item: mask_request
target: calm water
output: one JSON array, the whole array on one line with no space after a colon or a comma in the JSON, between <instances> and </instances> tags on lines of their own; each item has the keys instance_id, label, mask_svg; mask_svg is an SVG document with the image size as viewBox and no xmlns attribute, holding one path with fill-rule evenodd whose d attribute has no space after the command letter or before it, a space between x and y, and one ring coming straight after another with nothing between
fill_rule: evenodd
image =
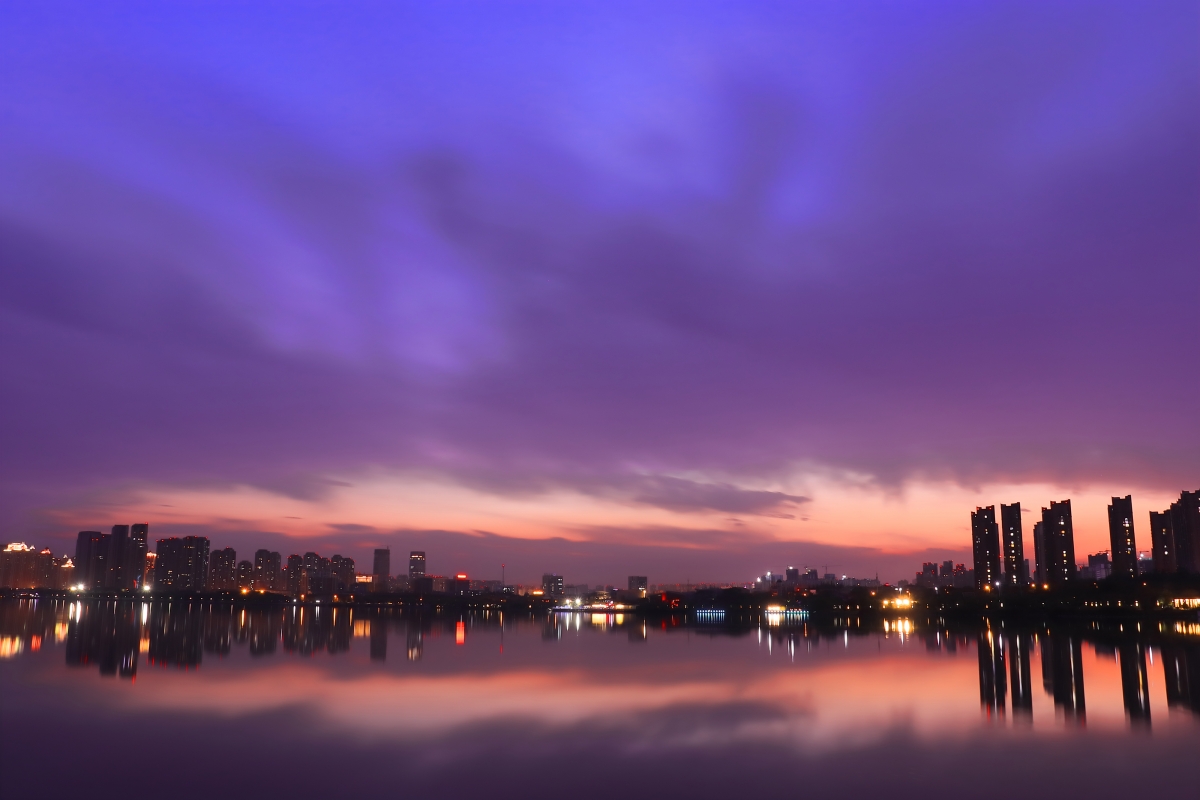
<instances>
[{"instance_id":1,"label":"calm water","mask_svg":"<svg viewBox=\"0 0 1200 800\"><path fill-rule=\"evenodd\" d=\"M358 609L250 610L162 603L65 603L0 601L0 791L6 797L697 797L802 795L878 791L903 797L949 792L982 797L1129 796L1158 792L1194 798L1200 790L1200 642L1195 625L1165 631L1112 628L954 629L910 621L816 625L800 617L647 621L625 616L580 614L540 616L382 614Z\"/></svg>"}]
</instances>

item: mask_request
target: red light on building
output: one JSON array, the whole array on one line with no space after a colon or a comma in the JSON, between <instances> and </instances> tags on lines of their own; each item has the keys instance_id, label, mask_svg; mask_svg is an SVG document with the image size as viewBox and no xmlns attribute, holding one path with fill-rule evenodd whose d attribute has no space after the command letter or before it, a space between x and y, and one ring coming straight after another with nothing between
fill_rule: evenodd
<instances>
[{"instance_id":1,"label":"red light on building","mask_svg":"<svg viewBox=\"0 0 1200 800\"><path fill-rule=\"evenodd\" d=\"M466 580L468 576L464 573L459 573L455 576L457 580Z\"/></svg>"}]
</instances>

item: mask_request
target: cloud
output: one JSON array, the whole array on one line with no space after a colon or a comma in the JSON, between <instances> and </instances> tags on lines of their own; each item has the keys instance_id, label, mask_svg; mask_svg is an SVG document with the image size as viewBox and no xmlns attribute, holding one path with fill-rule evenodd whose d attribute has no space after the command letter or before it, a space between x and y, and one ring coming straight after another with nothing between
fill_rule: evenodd
<instances>
[{"instance_id":1,"label":"cloud","mask_svg":"<svg viewBox=\"0 0 1200 800\"><path fill-rule=\"evenodd\" d=\"M1181 488L1200 471L1194 344L1200 234L1200 111L1195 28L1183 7L1087 11L1088 23L1053 9L950 5L924 18L901 8L854 16L821 9L688 13L686 23L662 10L669 43L611 9L600 29L559 10L557 37L479 8L460 23L400 24L386 15L323 40L327 58L296 57L278 34L318 23L318 11L221 11L246 37L218 48L185 9L155 11L144 28L119 26L82 8L79 28L60 32L32 11L0 33L10 112L0 145L0 385L7 410L0 424L0 515L11 526L75 494L151 479L165 485L248 484L302 499L328 496L327 478L379 468L422 471L519 492L566 485L668 510L792 516L801 496L738 487L783 485L798 468L863 476L881 488L916 480Z\"/></svg>"}]
</instances>

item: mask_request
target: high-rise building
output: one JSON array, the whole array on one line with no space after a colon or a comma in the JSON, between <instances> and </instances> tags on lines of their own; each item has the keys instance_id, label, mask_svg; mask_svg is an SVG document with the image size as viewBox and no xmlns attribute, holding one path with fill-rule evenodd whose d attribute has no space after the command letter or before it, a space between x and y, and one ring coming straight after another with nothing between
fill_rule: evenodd
<instances>
[{"instance_id":1,"label":"high-rise building","mask_svg":"<svg viewBox=\"0 0 1200 800\"><path fill-rule=\"evenodd\" d=\"M1043 521L1037 521L1034 526L1033 534L1035 549L1035 581L1038 586L1044 586L1048 585L1045 527Z\"/></svg>"},{"instance_id":2,"label":"high-rise building","mask_svg":"<svg viewBox=\"0 0 1200 800\"><path fill-rule=\"evenodd\" d=\"M335 590L354 589L356 578L355 561L351 558L335 554L330 560L330 567Z\"/></svg>"},{"instance_id":3,"label":"high-rise building","mask_svg":"<svg viewBox=\"0 0 1200 800\"><path fill-rule=\"evenodd\" d=\"M144 580L148 548L148 523L135 523L130 526L129 538L123 565L122 580L123 584L121 588L133 590L142 589Z\"/></svg>"},{"instance_id":4,"label":"high-rise building","mask_svg":"<svg viewBox=\"0 0 1200 800\"><path fill-rule=\"evenodd\" d=\"M303 589L307 587L304 578L304 561L303 557L297 554L288 555L285 572L286 591L291 596L296 597L303 593Z\"/></svg>"},{"instance_id":5,"label":"high-rise building","mask_svg":"<svg viewBox=\"0 0 1200 800\"><path fill-rule=\"evenodd\" d=\"M157 553L153 552L147 552L145 558L145 564L143 572L142 587L146 590L153 589L157 557Z\"/></svg>"},{"instance_id":6,"label":"high-rise building","mask_svg":"<svg viewBox=\"0 0 1200 800\"><path fill-rule=\"evenodd\" d=\"M209 566L209 538L200 536L174 537L156 541L155 591L200 591L206 588Z\"/></svg>"},{"instance_id":7,"label":"high-rise building","mask_svg":"<svg viewBox=\"0 0 1200 800\"><path fill-rule=\"evenodd\" d=\"M254 564L248 560L243 560L237 563L237 587L241 590L249 590L253 588L254 574Z\"/></svg>"},{"instance_id":8,"label":"high-rise building","mask_svg":"<svg viewBox=\"0 0 1200 800\"><path fill-rule=\"evenodd\" d=\"M274 591L279 591L284 588L281 576L281 553L259 548L255 553L254 572L254 586L255 590Z\"/></svg>"},{"instance_id":9,"label":"high-rise building","mask_svg":"<svg viewBox=\"0 0 1200 800\"><path fill-rule=\"evenodd\" d=\"M426 555L424 551L411 551L408 566L408 576L410 580L426 577Z\"/></svg>"},{"instance_id":10,"label":"high-rise building","mask_svg":"<svg viewBox=\"0 0 1200 800\"><path fill-rule=\"evenodd\" d=\"M995 518L995 506L989 506L985 508L978 508L971 515L975 579L976 589L991 588L998 586L1001 580L999 531Z\"/></svg>"},{"instance_id":11,"label":"high-rise building","mask_svg":"<svg viewBox=\"0 0 1200 800\"><path fill-rule=\"evenodd\" d=\"M74 562L76 566L76 583L87 590L103 589L108 571L109 543L110 536L97 531L79 531Z\"/></svg>"},{"instance_id":12,"label":"high-rise building","mask_svg":"<svg viewBox=\"0 0 1200 800\"><path fill-rule=\"evenodd\" d=\"M631 592L637 592L640 597L646 597L648 586L648 580L647 576L628 576L628 590ZM786 573L789 581L796 581L799 577L799 570L789 566Z\"/></svg>"},{"instance_id":13,"label":"high-rise building","mask_svg":"<svg viewBox=\"0 0 1200 800\"><path fill-rule=\"evenodd\" d=\"M563 575L548 573L543 575L542 580L542 589L544 594L548 596L559 597L563 596L565 591Z\"/></svg>"},{"instance_id":14,"label":"high-rise building","mask_svg":"<svg viewBox=\"0 0 1200 800\"><path fill-rule=\"evenodd\" d=\"M1076 577L1076 568L1071 507L1069 499L1058 502L1052 501L1049 508L1042 508L1042 518L1044 542L1043 546L1046 564L1046 582L1052 586L1060 586Z\"/></svg>"},{"instance_id":15,"label":"high-rise building","mask_svg":"<svg viewBox=\"0 0 1200 800\"><path fill-rule=\"evenodd\" d=\"M222 549L212 551L210 557L210 566L208 588L215 591L232 591L238 588L237 574L237 560L235 548L227 547Z\"/></svg>"},{"instance_id":16,"label":"high-rise building","mask_svg":"<svg viewBox=\"0 0 1200 800\"><path fill-rule=\"evenodd\" d=\"M1020 502L1007 505L1001 503L1001 524L1003 544L1003 556L1005 572L1004 579L1007 586L1024 586L1028 584L1029 578L1023 551L1023 534Z\"/></svg>"},{"instance_id":17,"label":"high-rise building","mask_svg":"<svg viewBox=\"0 0 1200 800\"><path fill-rule=\"evenodd\" d=\"M1172 528L1175 542L1177 566L1179 572L1186 574L1200 574L1200 491L1181 491L1180 500L1171 505Z\"/></svg>"},{"instance_id":18,"label":"high-rise building","mask_svg":"<svg viewBox=\"0 0 1200 800\"><path fill-rule=\"evenodd\" d=\"M9 543L0 553L0 588L32 589L37 588L56 588L55 567L55 560L50 549L37 550L24 543Z\"/></svg>"},{"instance_id":19,"label":"high-rise building","mask_svg":"<svg viewBox=\"0 0 1200 800\"><path fill-rule=\"evenodd\" d=\"M1171 510L1161 512L1150 512L1150 520L1154 569L1155 573L1172 574L1178 573L1178 565L1176 554Z\"/></svg>"},{"instance_id":20,"label":"high-rise building","mask_svg":"<svg viewBox=\"0 0 1200 800\"><path fill-rule=\"evenodd\" d=\"M107 560L107 568L103 588L119 590L126 588L126 580L128 568L126 561L129 556L130 525L112 525L109 541L109 552Z\"/></svg>"},{"instance_id":21,"label":"high-rise building","mask_svg":"<svg viewBox=\"0 0 1200 800\"><path fill-rule=\"evenodd\" d=\"M1138 576L1137 551L1134 530L1132 501L1131 495L1123 498L1113 497L1112 502L1108 507L1112 576L1120 580L1135 580Z\"/></svg>"}]
</instances>

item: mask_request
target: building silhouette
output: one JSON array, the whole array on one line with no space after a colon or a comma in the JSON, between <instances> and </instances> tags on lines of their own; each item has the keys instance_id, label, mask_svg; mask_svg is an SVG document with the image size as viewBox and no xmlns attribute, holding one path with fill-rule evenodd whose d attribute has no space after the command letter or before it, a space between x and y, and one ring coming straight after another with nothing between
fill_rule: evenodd
<instances>
[{"instance_id":1,"label":"building silhouette","mask_svg":"<svg viewBox=\"0 0 1200 800\"><path fill-rule=\"evenodd\" d=\"M985 508L977 508L971 515L971 524L976 589L993 588L999 585L1001 580L1000 545L998 527L995 518L995 506L989 506ZM932 574L936 577L936 563Z\"/></svg>"},{"instance_id":2,"label":"building silhouette","mask_svg":"<svg viewBox=\"0 0 1200 800\"><path fill-rule=\"evenodd\" d=\"M199 591L206 588L209 568L209 551L210 543L207 537L189 536L180 538L173 537L157 541L154 587L156 591Z\"/></svg>"},{"instance_id":3,"label":"building silhouette","mask_svg":"<svg viewBox=\"0 0 1200 800\"><path fill-rule=\"evenodd\" d=\"M545 596L562 597L565 593L565 589L563 576L558 574L549 573L542 575L542 590Z\"/></svg>"},{"instance_id":4,"label":"building silhouette","mask_svg":"<svg viewBox=\"0 0 1200 800\"><path fill-rule=\"evenodd\" d=\"M1133 512L1131 495L1123 498L1113 497L1108 509L1111 560L1112 564L1111 572L1112 576L1121 580L1135 580L1138 576L1138 558L1134 531Z\"/></svg>"},{"instance_id":5,"label":"building silhouette","mask_svg":"<svg viewBox=\"0 0 1200 800\"><path fill-rule=\"evenodd\" d=\"M1200 490L1181 492L1180 499L1170 507L1172 529L1176 551L1177 569L1180 573L1195 575L1200 573Z\"/></svg>"},{"instance_id":6,"label":"building silhouette","mask_svg":"<svg viewBox=\"0 0 1200 800\"><path fill-rule=\"evenodd\" d=\"M628 591L637 593L639 597L645 598L648 588L648 580L647 576L628 576ZM788 567L787 572L789 581L793 581L798 580L798 570L792 567Z\"/></svg>"},{"instance_id":7,"label":"building silhouette","mask_svg":"<svg viewBox=\"0 0 1200 800\"><path fill-rule=\"evenodd\" d=\"M234 591L237 587L237 562L236 551L231 546L222 549L212 551L210 555L210 567L207 588L217 591Z\"/></svg>"},{"instance_id":8,"label":"building silhouette","mask_svg":"<svg viewBox=\"0 0 1200 800\"><path fill-rule=\"evenodd\" d=\"M1152 554L1155 573L1175 574L1178 570L1172 521L1172 514L1169 510L1161 512L1150 512L1150 522L1152 542Z\"/></svg>"},{"instance_id":9,"label":"building silhouette","mask_svg":"<svg viewBox=\"0 0 1200 800\"><path fill-rule=\"evenodd\" d=\"M410 581L420 578L424 578L426 574L426 555L424 551L411 551L408 564L408 576Z\"/></svg>"},{"instance_id":10,"label":"building silhouette","mask_svg":"<svg viewBox=\"0 0 1200 800\"><path fill-rule=\"evenodd\" d=\"M258 549L255 554L253 588L257 590L272 591L279 591L284 588L281 576L281 554L267 549Z\"/></svg>"},{"instance_id":11,"label":"building silhouette","mask_svg":"<svg viewBox=\"0 0 1200 800\"><path fill-rule=\"evenodd\" d=\"M1024 586L1029 584L1029 577L1023 550L1023 532L1020 502L1007 505L1000 504L1004 569L1005 571L1004 582L1010 586Z\"/></svg>"},{"instance_id":12,"label":"building silhouette","mask_svg":"<svg viewBox=\"0 0 1200 800\"><path fill-rule=\"evenodd\" d=\"M241 590L249 590L253 588L254 580L254 563L248 560L243 560L237 563L237 575L236 580L237 588Z\"/></svg>"},{"instance_id":13,"label":"building silhouette","mask_svg":"<svg viewBox=\"0 0 1200 800\"><path fill-rule=\"evenodd\" d=\"M1049 508L1042 508L1042 553L1038 555L1045 561L1039 561L1038 568L1039 575L1044 575L1043 582L1053 587L1060 586L1076 578L1075 551L1073 533L1073 525L1070 500L1051 502Z\"/></svg>"}]
</instances>

